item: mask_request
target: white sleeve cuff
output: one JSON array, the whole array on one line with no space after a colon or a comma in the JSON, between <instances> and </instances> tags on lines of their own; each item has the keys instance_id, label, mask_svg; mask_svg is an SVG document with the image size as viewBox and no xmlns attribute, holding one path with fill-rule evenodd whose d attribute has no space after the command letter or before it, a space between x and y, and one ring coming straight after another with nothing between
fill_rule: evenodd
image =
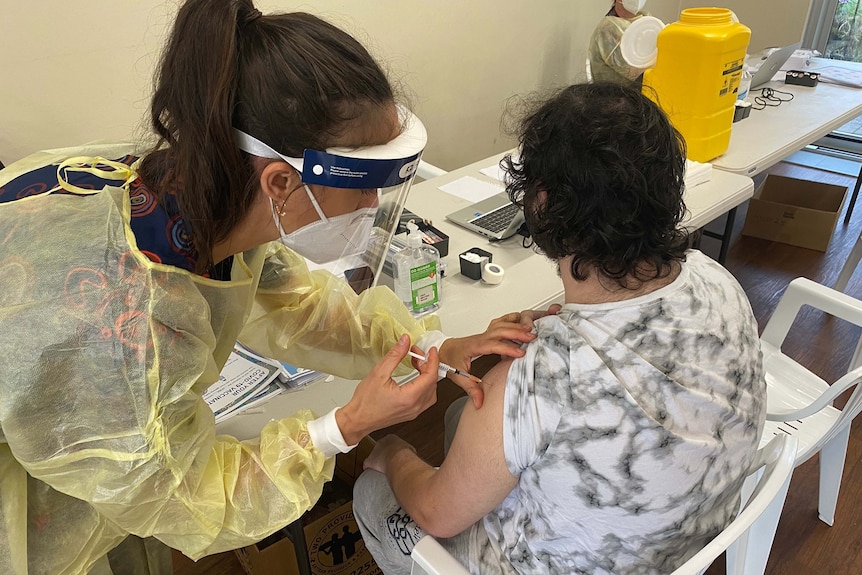
<instances>
[{"instance_id":1,"label":"white sleeve cuff","mask_svg":"<svg viewBox=\"0 0 862 575\"><path fill-rule=\"evenodd\" d=\"M439 351L443 342L452 336L447 336L441 331L432 330L427 332L420 336L415 345L421 349L422 349L426 356L431 347L436 347ZM438 370L438 378L443 379L449 374L444 368L440 367Z\"/></svg>"},{"instance_id":2,"label":"white sleeve cuff","mask_svg":"<svg viewBox=\"0 0 862 575\"><path fill-rule=\"evenodd\" d=\"M338 408L335 408L325 415L314 420L309 421L307 425L308 432L314 446L323 453L328 458L340 453L346 453L356 447L356 445L347 445L339 428L335 416Z\"/></svg>"},{"instance_id":3,"label":"white sleeve cuff","mask_svg":"<svg viewBox=\"0 0 862 575\"><path fill-rule=\"evenodd\" d=\"M416 346L423 350L423 352L427 354L431 347L435 347L439 350L443 342L452 336L446 336L442 331L431 330L433 331L428 331L421 335L415 343Z\"/></svg>"}]
</instances>

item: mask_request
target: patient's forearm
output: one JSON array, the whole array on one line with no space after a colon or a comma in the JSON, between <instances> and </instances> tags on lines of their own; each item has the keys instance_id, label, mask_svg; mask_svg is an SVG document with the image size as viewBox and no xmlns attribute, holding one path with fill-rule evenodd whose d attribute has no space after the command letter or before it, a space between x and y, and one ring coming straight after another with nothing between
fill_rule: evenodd
<instances>
[{"instance_id":1,"label":"patient's forearm","mask_svg":"<svg viewBox=\"0 0 862 575\"><path fill-rule=\"evenodd\" d=\"M423 530L436 537L448 537L455 533L449 533L452 527L445 524L446 515L441 507L442 501L433 495L434 490L433 479L438 470L427 464L411 449L405 446L390 455L387 467L386 476L398 501L404 509Z\"/></svg>"}]
</instances>

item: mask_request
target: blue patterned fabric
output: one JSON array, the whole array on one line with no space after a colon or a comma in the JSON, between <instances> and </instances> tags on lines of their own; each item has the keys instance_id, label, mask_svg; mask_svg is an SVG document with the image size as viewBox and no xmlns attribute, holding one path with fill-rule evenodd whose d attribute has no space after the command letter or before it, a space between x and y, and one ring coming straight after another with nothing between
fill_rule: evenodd
<instances>
[{"instance_id":1,"label":"blue patterned fabric","mask_svg":"<svg viewBox=\"0 0 862 575\"><path fill-rule=\"evenodd\" d=\"M131 228L140 250L152 261L194 271L196 262L196 253L190 240L188 230L178 212L174 194L165 194L165 206L160 202L154 193L138 178L130 184L128 189L131 205ZM57 164L45 166L21 175L0 188L0 203L8 202L49 191L59 194L69 193L58 187ZM99 190L107 186L117 186L117 181L105 179L86 172L69 171L64 176L70 184L83 189ZM132 155L127 155L114 161L130 165L139 158ZM100 169L111 171L111 167L100 165ZM87 201L87 196L81 195L81 201Z\"/></svg>"}]
</instances>

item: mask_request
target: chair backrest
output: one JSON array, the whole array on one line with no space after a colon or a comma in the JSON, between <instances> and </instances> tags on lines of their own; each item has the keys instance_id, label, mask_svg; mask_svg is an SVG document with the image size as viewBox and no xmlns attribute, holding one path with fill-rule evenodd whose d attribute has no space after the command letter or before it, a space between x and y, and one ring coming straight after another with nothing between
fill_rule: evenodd
<instances>
[{"instance_id":1,"label":"chair backrest","mask_svg":"<svg viewBox=\"0 0 862 575\"><path fill-rule=\"evenodd\" d=\"M763 575L794 467L797 444L796 438L785 435L775 436L766 446L759 449L748 476L757 480L752 490L743 490L752 494L743 503L741 511L735 519L707 545L676 570L670 575L699 575L724 551L736 544L735 555L744 566L736 572L745 575ZM411 555L413 562L411 575L468 575L468 571L431 536L425 536L416 545ZM752 545L747 545L750 538Z\"/></svg>"},{"instance_id":2,"label":"chair backrest","mask_svg":"<svg viewBox=\"0 0 862 575\"><path fill-rule=\"evenodd\" d=\"M750 548L737 550L739 556L747 556L746 565L741 572L745 575L762 575L764 571L788 488L794 466L797 443L796 438L780 434L758 451L750 476L758 477L754 488L737 517L708 544L684 564L675 570L671 575L699 575L723 552L736 543ZM754 544L748 545L749 540Z\"/></svg>"}]
</instances>

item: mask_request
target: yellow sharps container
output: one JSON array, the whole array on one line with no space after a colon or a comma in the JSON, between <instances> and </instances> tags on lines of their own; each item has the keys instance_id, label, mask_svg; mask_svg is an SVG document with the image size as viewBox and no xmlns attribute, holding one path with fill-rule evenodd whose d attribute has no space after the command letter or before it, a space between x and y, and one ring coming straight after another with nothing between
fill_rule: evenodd
<instances>
[{"instance_id":1,"label":"yellow sharps container","mask_svg":"<svg viewBox=\"0 0 862 575\"><path fill-rule=\"evenodd\" d=\"M725 152L728 148L733 120L735 102L751 33L749 28L733 20L731 11L723 8L706 7L683 9L679 21L665 26L658 34L656 42L657 53L654 67L646 70L643 77L644 93L657 102L685 138L688 158L695 161L708 162Z\"/></svg>"}]
</instances>

